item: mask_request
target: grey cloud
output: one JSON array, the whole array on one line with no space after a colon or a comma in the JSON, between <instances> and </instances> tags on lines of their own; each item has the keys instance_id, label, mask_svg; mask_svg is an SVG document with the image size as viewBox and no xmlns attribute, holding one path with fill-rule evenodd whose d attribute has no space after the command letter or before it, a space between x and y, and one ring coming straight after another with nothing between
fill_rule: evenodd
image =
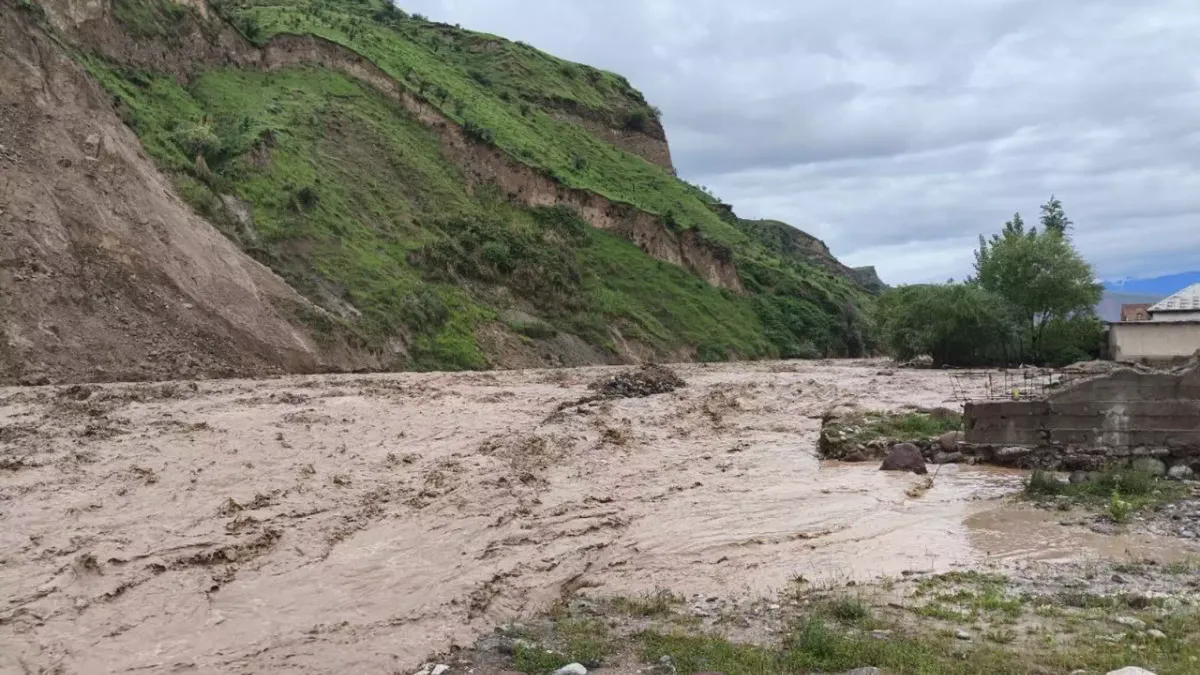
<instances>
[{"instance_id":1,"label":"grey cloud","mask_svg":"<svg viewBox=\"0 0 1200 675\"><path fill-rule=\"evenodd\" d=\"M530 43L564 57L623 73L662 109L680 175L708 186L745 216L779 218L821 237L848 263L876 265L889 283L962 277L968 273L977 233L996 230L1016 209L1034 220L1038 204L1055 192L1078 225L1076 241L1103 277L1146 276L1200 268L1200 45L1200 6L1192 0L1044 0L899 1L678 0L413 0L403 8Z\"/></svg>"}]
</instances>

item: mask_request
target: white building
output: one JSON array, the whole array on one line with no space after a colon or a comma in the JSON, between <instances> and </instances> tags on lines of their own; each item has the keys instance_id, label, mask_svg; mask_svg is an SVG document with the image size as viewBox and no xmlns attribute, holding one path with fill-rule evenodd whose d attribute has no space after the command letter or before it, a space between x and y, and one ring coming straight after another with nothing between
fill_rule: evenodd
<instances>
[{"instance_id":1,"label":"white building","mask_svg":"<svg viewBox=\"0 0 1200 675\"><path fill-rule=\"evenodd\" d=\"M1118 361L1168 361L1200 354L1200 283L1196 283L1149 307L1149 320L1127 321L1109 324L1109 357Z\"/></svg>"},{"instance_id":2,"label":"white building","mask_svg":"<svg viewBox=\"0 0 1200 675\"><path fill-rule=\"evenodd\" d=\"M1187 287L1159 302L1149 307L1150 320L1156 322L1200 321L1200 282Z\"/></svg>"}]
</instances>

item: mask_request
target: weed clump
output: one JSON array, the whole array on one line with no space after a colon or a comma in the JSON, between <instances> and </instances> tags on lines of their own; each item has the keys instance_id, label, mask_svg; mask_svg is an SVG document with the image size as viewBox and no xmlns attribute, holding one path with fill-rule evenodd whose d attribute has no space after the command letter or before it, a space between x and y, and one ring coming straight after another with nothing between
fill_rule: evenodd
<instances>
[{"instance_id":1,"label":"weed clump","mask_svg":"<svg viewBox=\"0 0 1200 675\"><path fill-rule=\"evenodd\" d=\"M1133 512L1145 507L1172 501L1183 493L1184 488L1151 474L1115 465L1089 477L1084 482L1072 483L1063 480L1050 471L1037 470L1032 473L1025 486L1023 494L1028 499L1038 502L1056 501L1063 505L1072 503L1104 509L1116 523L1125 523Z\"/></svg>"}]
</instances>

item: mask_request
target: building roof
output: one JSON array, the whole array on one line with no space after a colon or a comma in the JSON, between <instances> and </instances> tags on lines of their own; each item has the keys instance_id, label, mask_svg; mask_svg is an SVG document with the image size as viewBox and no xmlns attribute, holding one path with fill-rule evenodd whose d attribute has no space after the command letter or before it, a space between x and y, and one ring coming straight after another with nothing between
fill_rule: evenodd
<instances>
[{"instance_id":1,"label":"building roof","mask_svg":"<svg viewBox=\"0 0 1200 675\"><path fill-rule=\"evenodd\" d=\"M1189 286L1166 298L1150 307L1150 312L1176 311L1200 311L1200 282Z\"/></svg>"}]
</instances>

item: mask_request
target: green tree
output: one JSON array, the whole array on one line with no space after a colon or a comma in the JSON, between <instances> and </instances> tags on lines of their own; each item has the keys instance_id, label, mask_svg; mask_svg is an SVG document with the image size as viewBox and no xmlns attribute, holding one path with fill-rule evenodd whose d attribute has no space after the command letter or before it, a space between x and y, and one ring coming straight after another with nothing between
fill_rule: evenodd
<instances>
[{"instance_id":1,"label":"green tree","mask_svg":"<svg viewBox=\"0 0 1200 675\"><path fill-rule=\"evenodd\" d=\"M1060 202L1053 197L1042 208L1042 231L1036 228L1026 229L1019 213L1006 223L1002 231L988 239L980 235L980 247L975 254L975 279L982 288L998 295L1008 303L1020 321L1028 356L1036 362L1044 362L1046 355L1043 342L1047 328L1052 322L1093 316L1095 304L1099 301L1103 289L1096 282L1092 268L1075 249L1067 235L1072 223L1066 218Z\"/></svg>"},{"instance_id":2,"label":"green tree","mask_svg":"<svg viewBox=\"0 0 1200 675\"><path fill-rule=\"evenodd\" d=\"M1040 220L1043 231L1050 232L1056 232L1062 236L1067 237L1073 224L1066 216L1061 203L1062 202L1052 195L1047 203L1040 207L1042 215Z\"/></svg>"},{"instance_id":3,"label":"green tree","mask_svg":"<svg viewBox=\"0 0 1200 675\"><path fill-rule=\"evenodd\" d=\"M875 318L881 340L895 357L904 360L923 355L931 356L936 366L982 366L1010 362L1015 341L1012 318L1009 307L1003 299L973 283L949 283L942 285L915 285L898 287L884 292L877 300Z\"/></svg>"}]
</instances>

